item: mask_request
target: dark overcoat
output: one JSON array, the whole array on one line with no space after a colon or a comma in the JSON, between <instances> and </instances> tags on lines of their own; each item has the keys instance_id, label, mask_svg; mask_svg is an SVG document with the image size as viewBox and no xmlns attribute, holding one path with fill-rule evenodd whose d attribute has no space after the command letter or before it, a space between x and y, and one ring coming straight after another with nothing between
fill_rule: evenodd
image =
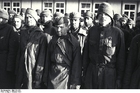
<instances>
[{"instance_id":1,"label":"dark overcoat","mask_svg":"<svg viewBox=\"0 0 140 93\"><path fill-rule=\"evenodd\" d=\"M43 79L46 86L50 89L69 89L70 87L70 85L80 85L81 83L81 66L82 60L80 50L80 45L76 39L73 35L69 34L69 35L63 38L59 38L56 36L54 36L52 40L50 42L48 49L47 59L47 63L45 67L45 71ZM62 43L61 41L62 39Z\"/></svg>"},{"instance_id":2,"label":"dark overcoat","mask_svg":"<svg viewBox=\"0 0 140 93\"><path fill-rule=\"evenodd\" d=\"M106 27L94 26L89 30L88 39L87 37L87 42L84 49L83 60L84 75L85 81L84 80L85 85L85 88L92 89L105 89L120 88L120 87L122 80L124 70L125 62L125 50L124 37L123 32L119 29L110 25Z\"/></svg>"},{"instance_id":3,"label":"dark overcoat","mask_svg":"<svg viewBox=\"0 0 140 93\"><path fill-rule=\"evenodd\" d=\"M75 38L77 39L80 44L81 50L81 55L83 53L83 49L86 41L87 33L86 29L85 29L80 26L79 27L77 31L72 30L74 29L72 28L70 28L70 31Z\"/></svg>"},{"instance_id":4,"label":"dark overcoat","mask_svg":"<svg viewBox=\"0 0 140 93\"><path fill-rule=\"evenodd\" d=\"M40 28L35 26L33 27L27 28L21 31L20 47L20 51L18 55L20 55L17 74L16 83L16 88L33 88L41 88L42 80L42 75L44 67L46 57L47 45L47 41L46 37L43 32L39 29Z\"/></svg>"},{"instance_id":5,"label":"dark overcoat","mask_svg":"<svg viewBox=\"0 0 140 93\"><path fill-rule=\"evenodd\" d=\"M14 87L15 85L15 77L14 73L15 69L16 55L16 50L17 52L15 45L16 45L15 42L16 39L14 35L14 31L12 26L6 23L7 24L1 24L0 27L0 89L12 89L16 87Z\"/></svg>"},{"instance_id":6,"label":"dark overcoat","mask_svg":"<svg viewBox=\"0 0 140 93\"><path fill-rule=\"evenodd\" d=\"M140 87L140 73L139 75L140 67L140 35L136 35L132 40L130 47L130 49L127 61L126 66L124 77L123 88L130 89L128 88L133 89L139 89Z\"/></svg>"}]
</instances>

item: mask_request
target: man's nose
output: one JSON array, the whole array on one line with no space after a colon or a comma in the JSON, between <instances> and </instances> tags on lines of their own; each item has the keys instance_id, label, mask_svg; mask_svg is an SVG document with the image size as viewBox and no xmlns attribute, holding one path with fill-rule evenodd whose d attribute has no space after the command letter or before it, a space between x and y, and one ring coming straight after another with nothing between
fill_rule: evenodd
<instances>
[{"instance_id":1,"label":"man's nose","mask_svg":"<svg viewBox=\"0 0 140 93\"><path fill-rule=\"evenodd\" d=\"M62 28L58 27L58 31L61 31L61 29Z\"/></svg>"}]
</instances>

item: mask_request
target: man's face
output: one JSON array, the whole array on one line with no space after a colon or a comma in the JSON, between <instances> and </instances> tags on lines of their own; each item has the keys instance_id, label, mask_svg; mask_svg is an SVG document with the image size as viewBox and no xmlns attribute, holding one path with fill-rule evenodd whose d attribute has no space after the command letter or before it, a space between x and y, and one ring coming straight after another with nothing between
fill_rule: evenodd
<instances>
[{"instance_id":1,"label":"man's face","mask_svg":"<svg viewBox=\"0 0 140 93\"><path fill-rule=\"evenodd\" d=\"M42 15L41 20L44 24L45 23L53 19L52 18L50 15Z\"/></svg>"},{"instance_id":2,"label":"man's face","mask_svg":"<svg viewBox=\"0 0 140 93\"><path fill-rule=\"evenodd\" d=\"M122 26L126 25L127 21L126 20L122 20L121 22Z\"/></svg>"},{"instance_id":3,"label":"man's face","mask_svg":"<svg viewBox=\"0 0 140 93\"><path fill-rule=\"evenodd\" d=\"M133 24L128 24L128 26L131 30L133 28Z\"/></svg>"},{"instance_id":4,"label":"man's face","mask_svg":"<svg viewBox=\"0 0 140 93\"><path fill-rule=\"evenodd\" d=\"M9 14L9 18L12 19L14 15L15 14Z\"/></svg>"},{"instance_id":5,"label":"man's face","mask_svg":"<svg viewBox=\"0 0 140 93\"><path fill-rule=\"evenodd\" d=\"M31 26L36 26L36 22L34 18L29 14L26 14L25 21L26 21L26 25Z\"/></svg>"},{"instance_id":6,"label":"man's face","mask_svg":"<svg viewBox=\"0 0 140 93\"><path fill-rule=\"evenodd\" d=\"M66 28L64 24L61 24L56 26L57 28L57 35L60 36L67 34L66 33L66 29L64 28Z\"/></svg>"},{"instance_id":7,"label":"man's face","mask_svg":"<svg viewBox=\"0 0 140 93\"><path fill-rule=\"evenodd\" d=\"M91 17L86 17L84 21L85 21L85 25L88 27L90 27L93 23L93 21Z\"/></svg>"},{"instance_id":8,"label":"man's face","mask_svg":"<svg viewBox=\"0 0 140 93\"><path fill-rule=\"evenodd\" d=\"M108 15L104 13L100 13L98 16L99 24L103 25L101 26L107 26L110 22L111 24L111 19Z\"/></svg>"},{"instance_id":9,"label":"man's face","mask_svg":"<svg viewBox=\"0 0 140 93\"><path fill-rule=\"evenodd\" d=\"M21 19L19 18L14 18L13 23L14 21L14 26L17 30L18 29L21 27L22 23Z\"/></svg>"},{"instance_id":10,"label":"man's face","mask_svg":"<svg viewBox=\"0 0 140 93\"><path fill-rule=\"evenodd\" d=\"M80 20L80 18L73 18L75 19L71 19L71 23L73 28L75 29L79 28Z\"/></svg>"}]
</instances>

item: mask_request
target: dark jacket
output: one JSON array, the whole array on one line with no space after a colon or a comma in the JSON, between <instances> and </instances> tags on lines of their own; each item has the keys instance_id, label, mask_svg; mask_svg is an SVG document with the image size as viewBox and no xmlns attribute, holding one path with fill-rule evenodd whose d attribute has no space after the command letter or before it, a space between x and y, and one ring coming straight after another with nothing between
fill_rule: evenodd
<instances>
[{"instance_id":1,"label":"dark jacket","mask_svg":"<svg viewBox=\"0 0 140 93\"><path fill-rule=\"evenodd\" d=\"M85 82L85 88L92 89L92 88L95 89L97 88L102 89L121 88L120 85L122 81L125 63L125 50L124 37L123 32L119 29L115 27L111 26L106 27L94 26L89 31L87 42L84 49L83 58L84 77L85 79L84 84Z\"/></svg>"},{"instance_id":2,"label":"dark jacket","mask_svg":"<svg viewBox=\"0 0 140 93\"><path fill-rule=\"evenodd\" d=\"M140 27L138 26L137 25L134 29L134 32L132 33L133 37L134 37L139 34L140 34Z\"/></svg>"},{"instance_id":3,"label":"dark jacket","mask_svg":"<svg viewBox=\"0 0 140 93\"><path fill-rule=\"evenodd\" d=\"M80 85L81 81L81 63L82 63L80 50L80 46L76 39L73 35L70 34L68 35L62 39L63 38L59 38L56 36L54 36L52 40L50 42L48 49L47 59L47 63L45 67L45 71L43 79L45 84L46 84L47 88L52 89L63 89L71 87L69 86L74 84L76 85ZM62 40L63 40L63 44L58 42Z\"/></svg>"},{"instance_id":4,"label":"dark jacket","mask_svg":"<svg viewBox=\"0 0 140 93\"><path fill-rule=\"evenodd\" d=\"M126 57L124 58L127 59L127 56L128 54L131 41L131 34L130 34L128 29L127 28L125 29L121 28L121 30L124 34L124 38L125 46L125 55ZM125 61L126 61L127 60L125 60Z\"/></svg>"},{"instance_id":5,"label":"dark jacket","mask_svg":"<svg viewBox=\"0 0 140 93\"><path fill-rule=\"evenodd\" d=\"M129 53L126 65L124 77L123 88L130 89L128 88L133 89L139 89L140 87L140 73L139 75L140 69L140 35L136 35L132 40Z\"/></svg>"},{"instance_id":6,"label":"dark jacket","mask_svg":"<svg viewBox=\"0 0 140 93\"><path fill-rule=\"evenodd\" d=\"M20 49L19 56L20 54L19 62L19 66L17 74L16 87L17 88L41 88L42 79L42 75L44 67L46 57L47 45L47 41L46 37L42 31L37 27L36 26L34 27L27 28L21 31Z\"/></svg>"},{"instance_id":7,"label":"dark jacket","mask_svg":"<svg viewBox=\"0 0 140 93\"><path fill-rule=\"evenodd\" d=\"M0 89L10 89L14 88L15 84L15 78L14 73L15 69L16 55L16 46L15 48L16 42L15 44L16 37L15 39L14 34L13 27L11 26L7 23L5 24L1 24L0 27Z\"/></svg>"},{"instance_id":8,"label":"dark jacket","mask_svg":"<svg viewBox=\"0 0 140 93\"><path fill-rule=\"evenodd\" d=\"M84 29L80 26L78 30L76 31L73 30L73 28L70 28L70 31L75 38L77 39L80 44L81 49L81 53L83 53L83 49L86 41L87 33L86 29Z\"/></svg>"}]
</instances>

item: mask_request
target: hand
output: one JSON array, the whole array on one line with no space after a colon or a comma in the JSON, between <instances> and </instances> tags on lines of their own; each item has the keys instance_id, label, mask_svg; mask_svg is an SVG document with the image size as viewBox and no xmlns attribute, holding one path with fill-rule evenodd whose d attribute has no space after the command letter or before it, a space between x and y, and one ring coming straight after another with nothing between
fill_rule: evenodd
<instances>
[{"instance_id":1,"label":"hand","mask_svg":"<svg viewBox=\"0 0 140 93\"><path fill-rule=\"evenodd\" d=\"M80 85L72 84L74 85L70 85L70 89L80 89Z\"/></svg>"},{"instance_id":2,"label":"hand","mask_svg":"<svg viewBox=\"0 0 140 93\"><path fill-rule=\"evenodd\" d=\"M70 89L76 89L76 85L74 84L72 85L70 85Z\"/></svg>"}]
</instances>

